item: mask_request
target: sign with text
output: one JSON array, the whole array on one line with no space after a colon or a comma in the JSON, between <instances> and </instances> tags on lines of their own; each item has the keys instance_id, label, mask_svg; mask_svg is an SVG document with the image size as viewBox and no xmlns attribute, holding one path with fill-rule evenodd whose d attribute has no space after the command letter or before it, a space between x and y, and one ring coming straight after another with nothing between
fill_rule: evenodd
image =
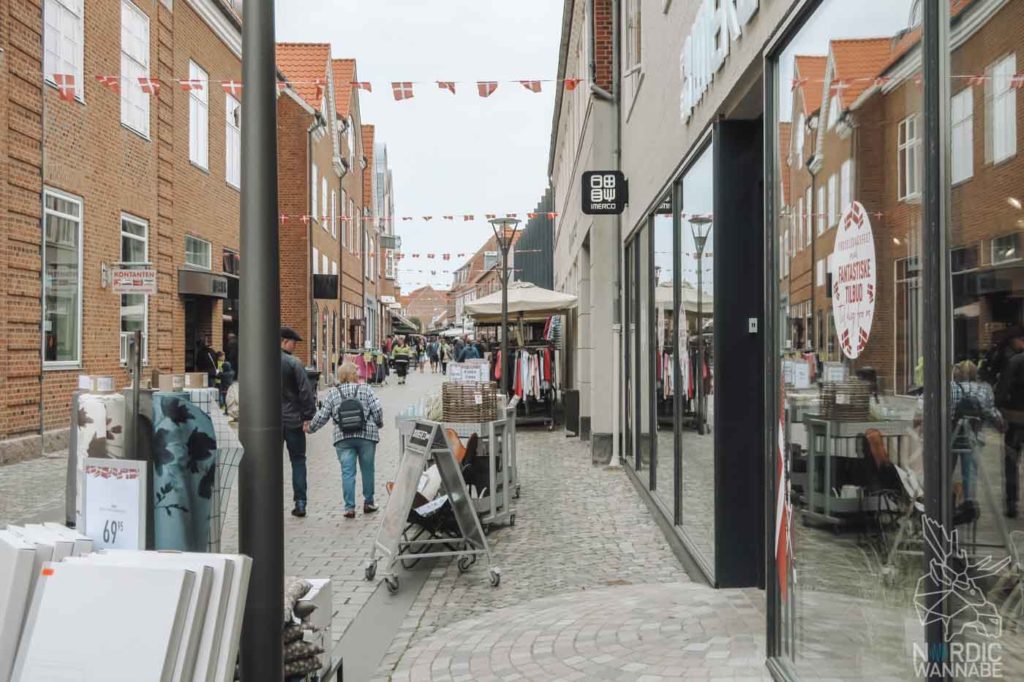
<instances>
[{"instance_id":1,"label":"sign with text","mask_svg":"<svg viewBox=\"0 0 1024 682\"><path fill-rule=\"evenodd\" d=\"M111 273L112 291L117 294L134 294L157 295L157 271L153 269L113 269Z\"/></svg>"},{"instance_id":2,"label":"sign with text","mask_svg":"<svg viewBox=\"0 0 1024 682\"><path fill-rule=\"evenodd\" d=\"M832 257L832 300L834 321L841 348L846 358L855 359L864 351L870 337L875 307L876 285L876 256L871 223L868 214L859 202L854 201L843 214L839 225Z\"/></svg>"},{"instance_id":3,"label":"sign with text","mask_svg":"<svg viewBox=\"0 0 1024 682\"><path fill-rule=\"evenodd\" d=\"M133 460L117 460L86 457L81 475L81 488L83 499L83 533L92 540L96 549L124 549L145 550L146 516L145 511L147 474L145 462Z\"/></svg>"},{"instance_id":4,"label":"sign with text","mask_svg":"<svg viewBox=\"0 0 1024 682\"><path fill-rule=\"evenodd\" d=\"M582 210L585 215L620 215L628 202L628 184L623 173L619 171L587 171L582 174Z\"/></svg>"}]
</instances>

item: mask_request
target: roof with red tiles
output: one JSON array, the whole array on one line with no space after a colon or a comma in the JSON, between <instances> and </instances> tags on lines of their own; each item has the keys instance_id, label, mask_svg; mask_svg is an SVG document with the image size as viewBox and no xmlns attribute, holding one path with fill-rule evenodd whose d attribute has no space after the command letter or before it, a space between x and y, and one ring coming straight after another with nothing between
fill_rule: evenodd
<instances>
[{"instance_id":1,"label":"roof with red tiles","mask_svg":"<svg viewBox=\"0 0 1024 682\"><path fill-rule=\"evenodd\" d=\"M322 102L318 100L316 80L326 84L327 66L330 59L330 45L326 43L278 43L276 47L276 58L278 68L302 99L315 109L319 110Z\"/></svg>"},{"instance_id":2,"label":"roof with red tiles","mask_svg":"<svg viewBox=\"0 0 1024 682\"><path fill-rule=\"evenodd\" d=\"M827 62L827 58L823 56L797 55L794 61L794 80L808 79L801 87L803 97L804 115L809 116L821 107L823 84Z\"/></svg>"},{"instance_id":3,"label":"roof with red tiles","mask_svg":"<svg viewBox=\"0 0 1024 682\"><path fill-rule=\"evenodd\" d=\"M375 129L374 125L368 124L363 124L361 128L363 155L367 162L363 174L363 185L364 205L370 207L375 207L375 198L373 194L374 166L374 156L373 151L375 135Z\"/></svg>"},{"instance_id":4,"label":"roof with red tiles","mask_svg":"<svg viewBox=\"0 0 1024 682\"><path fill-rule=\"evenodd\" d=\"M834 65L834 72L832 78L832 95L841 92L843 109L849 108L863 92L872 85L874 80L891 60L894 47L893 39L886 37L881 38L832 40L830 45L830 49Z\"/></svg>"},{"instance_id":5,"label":"roof with red tiles","mask_svg":"<svg viewBox=\"0 0 1024 682\"><path fill-rule=\"evenodd\" d=\"M782 202L784 206L790 205L790 174L786 168L791 140L791 132L792 124L788 122L779 122L778 139L779 148L778 155L780 168L779 168L782 186Z\"/></svg>"},{"instance_id":6,"label":"roof with red tiles","mask_svg":"<svg viewBox=\"0 0 1024 682\"><path fill-rule=\"evenodd\" d=\"M356 80L356 59L334 59L333 63L335 96L335 103L337 115L346 120L350 114L353 91L352 83Z\"/></svg>"}]
</instances>

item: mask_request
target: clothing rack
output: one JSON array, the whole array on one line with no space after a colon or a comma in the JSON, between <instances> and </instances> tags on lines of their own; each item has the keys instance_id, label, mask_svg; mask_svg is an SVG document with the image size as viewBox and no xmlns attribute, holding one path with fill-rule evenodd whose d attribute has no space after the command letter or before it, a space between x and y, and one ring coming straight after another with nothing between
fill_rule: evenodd
<instances>
[{"instance_id":1,"label":"clothing rack","mask_svg":"<svg viewBox=\"0 0 1024 682\"><path fill-rule=\"evenodd\" d=\"M502 372L509 372L510 395L516 395L520 398L516 411L516 425L542 425L552 430L555 423L555 411L562 389L562 350L557 346L561 335L561 322L553 316L543 321L529 322L513 319L509 320L509 342L510 358L502 360ZM491 351L491 378L500 384L501 374L498 370L499 350L496 345ZM478 325L478 333L481 328L501 329L500 323Z\"/></svg>"}]
</instances>

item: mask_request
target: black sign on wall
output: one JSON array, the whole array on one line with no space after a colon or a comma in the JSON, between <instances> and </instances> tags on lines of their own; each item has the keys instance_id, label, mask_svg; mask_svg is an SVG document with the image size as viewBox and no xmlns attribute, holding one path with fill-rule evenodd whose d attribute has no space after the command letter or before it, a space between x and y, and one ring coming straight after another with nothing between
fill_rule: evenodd
<instances>
[{"instance_id":1,"label":"black sign on wall","mask_svg":"<svg viewBox=\"0 0 1024 682\"><path fill-rule=\"evenodd\" d=\"M339 275L326 275L314 274L313 279L314 299L327 300L338 299L338 285Z\"/></svg>"},{"instance_id":2,"label":"black sign on wall","mask_svg":"<svg viewBox=\"0 0 1024 682\"><path fill-rule=\"evenodd\" d=\"M582 174L582 187L581 192L583 213L589 215L620 215L628 202L628 184L622 172L618 171L587 171Z\"/></svg>"}]
</instances>

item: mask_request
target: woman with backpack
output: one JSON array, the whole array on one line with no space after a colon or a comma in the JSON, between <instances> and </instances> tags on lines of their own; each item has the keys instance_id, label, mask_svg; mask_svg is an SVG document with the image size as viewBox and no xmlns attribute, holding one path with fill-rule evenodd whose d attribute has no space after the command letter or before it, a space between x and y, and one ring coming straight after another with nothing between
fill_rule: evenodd
<instances>
[{"instance_id":1,"label":"woman with backpack","mask_svg":"<svg viewBox=\"0 0 1024 682\"><path fill-rule=\"evenodd\" d=\"M379 429L383 427L383 413L381 404L368 385L359 383L358 369L352 362L346 362L339 368L338 375L339 385L332 389L307 427L307 433L314 433L331 419L334 423L333 438L342 473L342 486L345 509L344 518L352 519L356 517L355 484L357 462L361 473L364 514L370 514L379 510L374 501L374 463L376 446L379 441Z\"/></svg>"}]
</instances>

